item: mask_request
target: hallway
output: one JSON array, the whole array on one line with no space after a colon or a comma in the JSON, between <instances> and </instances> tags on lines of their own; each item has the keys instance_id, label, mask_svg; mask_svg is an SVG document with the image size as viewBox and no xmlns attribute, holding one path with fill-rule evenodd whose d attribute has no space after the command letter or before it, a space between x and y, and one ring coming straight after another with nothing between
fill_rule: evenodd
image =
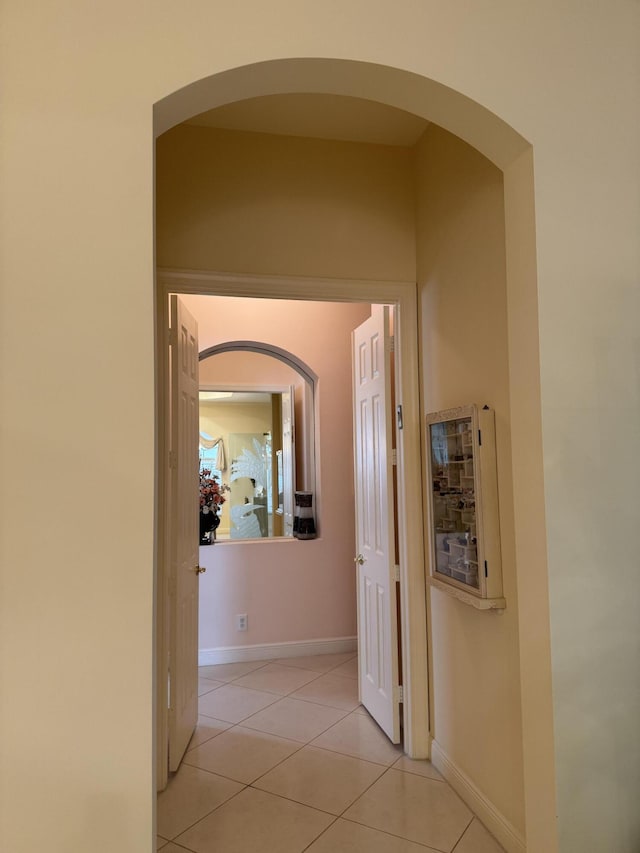
<instances>
[{"instance_id":1,"label":"hallway","mask_svg":"<svg viewBox=\"0 0 640 853\"><path fill-rule=\"evenodd\" d=\"M180 769L158 798L158 850L169 853L367 853L499 853L502 849L428 761L413 761L403 756L400 748L392 745L357 700L357 655L343 654L200 667L199 722Z\"/></svg>"}]
</instances>

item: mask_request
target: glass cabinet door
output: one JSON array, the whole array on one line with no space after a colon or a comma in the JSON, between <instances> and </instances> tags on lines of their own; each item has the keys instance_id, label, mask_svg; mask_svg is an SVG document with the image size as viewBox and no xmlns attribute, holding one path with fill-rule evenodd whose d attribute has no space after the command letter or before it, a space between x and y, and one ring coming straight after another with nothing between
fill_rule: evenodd
<instances>
[{"instance_id":1,"label":"glass cabinet door","mask_svg":"<svg viewBox=\"0 0 640 853\"><path fill-rule=\"evenodd\" d=\"M479 591L478 550L476 516L476 491L474 465L473 430L471 415L429 424L429 438L431 461L433 520L433 539L435 546L435 558L434 569L438 573Z\"/></svg>"}]
</instances>

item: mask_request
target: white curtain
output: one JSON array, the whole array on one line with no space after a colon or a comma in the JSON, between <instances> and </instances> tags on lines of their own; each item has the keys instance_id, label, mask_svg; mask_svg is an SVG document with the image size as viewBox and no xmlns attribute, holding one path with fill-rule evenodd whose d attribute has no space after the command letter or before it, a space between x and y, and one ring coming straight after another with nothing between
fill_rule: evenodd
<instances>
[{"instance_id":1,"label":"white curtain","mask_svg":"<svg viewBox=\"0 0 640 853\"><path fill-rule=\"evenodd\" d=\"M199 444L201 448L209 450L218 447L218 450L216 462L216 468L222 472L226 471L226 459L222 437L211 439L206 436L206 434L200 433L199 436Z\"/></svg>"}]
</instances>

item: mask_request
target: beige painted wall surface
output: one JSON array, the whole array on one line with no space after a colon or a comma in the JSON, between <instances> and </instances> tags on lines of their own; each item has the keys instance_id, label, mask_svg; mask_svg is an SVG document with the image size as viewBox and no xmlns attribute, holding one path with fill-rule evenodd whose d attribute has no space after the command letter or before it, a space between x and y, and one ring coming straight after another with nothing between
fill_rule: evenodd
<instances>
[{"instance_id":1,"label":"beige painted wall surface","mask_svg":"<svg viewBox=\"0 0 640 853\"><path fill-rule=\"evenodd\" d=\"M200 650L222 647L352 637L356 635L355 573L353 569L354 541L354 513L352 423L351 331L370 315L369 304L323 303L184 295L180 297L199 324L200 351L224 341L249 340L275 345L297 357L317 375L316 421L319 480L316 485L315 506L318 519L319 538L309 541L275 540L260 543L222 542L200 549L201 559L208 570L201 580ZM245 375L246 364L253 364L254 383L258 375L256 365L266 359L250 352L231 365L232 354L226 353L201 362L201 384L213 378L215 363L222 365L217 376L223 384ZM292 371L276 360L271 373L262 373L268 383L277 384ZM249 613L249 631L238 634L235 627L235 613Z\"/></svg>"},{"instance_id":2,"label":"beige painted wall surface","mask_svg":"<svg viewBox=\"0 0 640 853\"><path fill-rule=\"evenodd\" d=\"M503 615L480 612L436 590L431 591L431 655L433 663L433 733L438 744L515 827L524 836L524 816L517 593L513 527L505 276L503 187L501 172L465 143L433 125L424 134L416 152L418 186L417 255L421 305L422 370L425 413L470 403L487 404L495 410L504 595L509 605Z\"/></svg>"},{"instance_id":3,"label":"beige painted wall surface","mask_svg":"<svg viewBox=\"0 0 640 853\"><path fill-rule=\"evenodd\" d=\"M157 139L157 244L159 265L165 267L328 277L414 280L415 266L410 154L407 148L287 137L181 125Z\"/></svg>"},{"instance_id":4,"label":"beige painted wall surface","mask_svg":"<svg viewBox=\"0 0 640 853\"><path fill-rule=\"evenodd\" d=\"M76 851L149 853L153 842L153 374L153 104L189 83L249 63L293 57L328 57L321 84L307 77L300 62L284 82L253 73L234 91L236 76L225 75L226 100L274 89L324 90L379 98L426 116L470 141L508 171L524 144L509 133L509 124L534 146L540 337L556 739L539 738L543 781L552 756L556 761L561 851L635 853L640 838L637 764L640 705L637 688L639 575L627 532L636 522L640 476L632 448L640 425L636 367L640 269L640 133L639 4L633 0L583 4L575 0L544 0L524 6L504 0L464 5L408 0L401 11L389 0L320 4L297 0L236 4L195 0L188 9L167 0L120 0L90 6L71 0L42 4L5 0L2 12L3 145L0 160L2 310L0 316L2 426L0 742L4 764L0 791L0 840L13 853ZM528 853L551 853L554 827L539 787L526 790L528 835L539 839ZM48 495L34 535L34 487L46 470ZM34 428L44 407L49 415L46 436ZM96 525L109 532L96 549Z\"/></svg>"}]
</instances>

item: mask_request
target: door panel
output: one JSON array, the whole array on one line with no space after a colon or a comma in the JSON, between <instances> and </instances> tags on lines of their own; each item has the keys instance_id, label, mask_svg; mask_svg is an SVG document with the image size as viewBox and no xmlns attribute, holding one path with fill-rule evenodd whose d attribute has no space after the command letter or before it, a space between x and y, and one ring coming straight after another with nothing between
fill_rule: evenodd
<instances>
[{"instance_id":1,"label":"door panel","mask_svg":"<svg viewBox=\"0 0 640 853\"><path fill-rule=\"evenodd\" d=\"M198 433L199 397L197 324L175 295L171 296L171 410L170 414L171 450L170 572L169 577L170 612L169 691L169 769L174 772L179 765L197 722L198 706L198 580L199 538L198 515Z\"/></svg>"},{"instance_id":2,"label":"door panel","mask_svg":"<svg viewBox=\"0 0 640 853\"><path fill-rule=\"evenodd\" d=\"M394 503L390 493L393 487L392 464L392 415L389 318L389 309L385 306L353 332L355 466L358 611L359 675L360 700L393 742L398 743L400 739L400 722L398 692L398 635L395 570Z\"/></svg>"}]
</instances>

